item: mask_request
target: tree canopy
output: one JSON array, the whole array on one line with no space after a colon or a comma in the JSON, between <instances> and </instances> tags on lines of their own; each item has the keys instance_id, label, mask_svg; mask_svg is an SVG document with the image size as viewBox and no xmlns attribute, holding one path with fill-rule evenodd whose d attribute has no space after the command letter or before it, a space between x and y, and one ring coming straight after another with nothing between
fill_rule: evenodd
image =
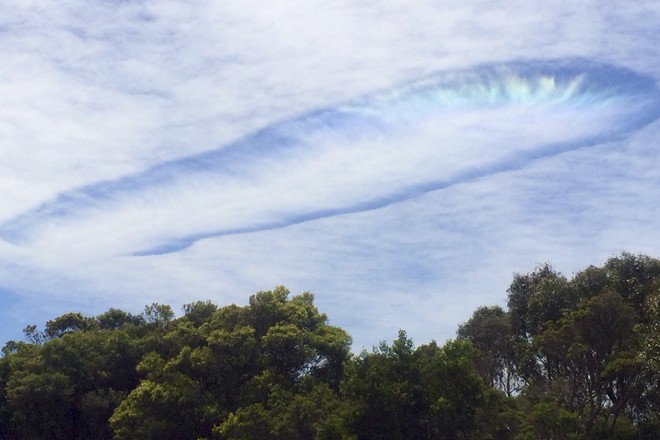
<instances>
[{"instance_id":1,"label":"tree canopy","mask_svg":"<svg viewBox=\"0 0 660 440\"><path fill-rule=\"evenodd\" d=\"M416 347L403 329L394 340L358 354L350 353L351 339L345 330L329 324L327 316L317 310L312 293L293 295L283 287L253 294L245 306L218 306L207 300L186 304L179 318L168 305L153 303L137 315L114 308L92 318L73 311L48 321L41 331L35 324L25 328L25 341L7 341L0 357L0 439L222 439L343 440L382 439L660 439L660 261L643 255L623 254L598 267L591 266L567 279L546 263L528 274L514 274L505 305L481 306L457 330L457 338L438 344L434 341Z\"/></svg>"}]
</instances>

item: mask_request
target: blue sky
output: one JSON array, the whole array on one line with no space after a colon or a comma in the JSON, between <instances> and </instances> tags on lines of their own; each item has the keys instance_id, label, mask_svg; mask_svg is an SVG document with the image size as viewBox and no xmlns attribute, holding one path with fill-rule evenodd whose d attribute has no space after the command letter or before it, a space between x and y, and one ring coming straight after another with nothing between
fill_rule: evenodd
<instances>
[{"instance_id":1,"label":"blue sky","mask_svg":"<svg viewBox=\"0 0 660 440\"><path fill-rule=\"evenodd\" d=\"M153 301L179 306L198 299L244 304L251 293L283 284L294 292L313 291L318 307L354 336L356 351L393 337L403 327L417 343L450 338L478 305L503 304L513 272L527 272L546 260L567 275L627 250L659 256L660 120L660 57L656 52L660 6L655 2L557 2L541 5L516 0L503 6L487 2L321 1L242 2L106 1L9 1L0 12L0 168L0 302L4 309L0 338L20 338L22 328L72 310L94 315L114 306L135 312Z\"/></svg>"}]
</instances>

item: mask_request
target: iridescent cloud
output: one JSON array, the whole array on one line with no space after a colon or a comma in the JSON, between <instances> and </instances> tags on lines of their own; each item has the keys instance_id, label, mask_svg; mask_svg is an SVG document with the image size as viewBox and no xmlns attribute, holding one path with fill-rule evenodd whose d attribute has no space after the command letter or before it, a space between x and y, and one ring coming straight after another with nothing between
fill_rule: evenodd
<instances>
[{"instance_id":1,"label":"iridescent cloud","mask_svg":"<svg viewBox=\"0 0 660 440\"><path fill-rule=\"evenodd\" d=\"M17 245L38 240L40 232L56 220L59 228L77 230L87 217L130 215L136 238L122 252L138 256L176 252L206 238L275 229L322 218L377 209L433 191L508 170L518 169L540 158L620 139L660 116L660 95L652 80L629 70L582 60L566 60L485 65L470 70L445 72L332 107L317 110L264 128L230 144L205 153L159 164L142 172L111 181L102 181L66 192L0 225L0 237ZM168 220L174 212L177 219L186 212L186 222Z\"/></svg>"}]
</instances>

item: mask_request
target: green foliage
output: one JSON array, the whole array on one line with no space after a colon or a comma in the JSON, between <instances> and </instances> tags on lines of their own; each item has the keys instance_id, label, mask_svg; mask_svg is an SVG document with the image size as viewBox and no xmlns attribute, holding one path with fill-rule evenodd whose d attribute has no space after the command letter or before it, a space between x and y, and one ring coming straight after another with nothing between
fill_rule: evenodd
<instances>
[{"instance_id":1,"label":"green foliage","mask_svg":"<svg viewBox=\"0 0 660 440\"><path fill-rule=\"evenodd\" d=\"M303 384L311 390L326 389L335 397L332 381L325 383L325 378L341 378L339 369L349 353L350 337L340 329L326 325L327 318L314 308L312 295L307 293L288 298L289 292L281 286L272 291L259 292L250 298L250 304L245 307L230 306L219 309L208 302L197 302L184 307L184 318L173 321L166 320L156 328L165 329L160 346L143 358L136 368L144 378L138 387L130 393L117 409L110 421L117 438L195 438L217 436L232 438L249 438L265 430L274 435L285 430L282 426L275 424L284 407L314 408L322 413L299 421L299 430L310 433L310 423L314 422L314 431L325 432L320 427L330 407L317 404L304 404L304 399L316 394L301 394L299 389ZM291 438L292 430L280 438ZM146 322L158 322L148 318Z\"/></svg>"},{"instance_id":2,"label":"green foliage","mask_svg":"<svg viewBox=\"0 0 660 440\"><path fill-rule=\"evenodd\" d=\"M115 407L137 383L135 364L140 355L127 335L118 333L86 332L73 331L39 344L22 344L13 352L3 359L8 369L3 391L6 397L5 408L10 416L3 420L3 432L11 432L18 438L56 438L79 439L90 438L107 439L112 438L107 422Z\"/></svg>"},{"instance_id":3,"label":"green foliage","mask_svg":"<svg viewBox=\"0 0 660 440\"><path fill-rule=\"evenodd\" d=\"M478 308L467 322L459 326L457 333L459 338L471 341L475 349L475 360L478 371L488 384L505 392L508 397L519 391L522 384L517 374L519 353L519 343L513 334L510 316L499 306Z\"/></svg>"},{"instance_id":4,"label":"green foliage","mask_svg":"<svg viewBox=\"0 0 660 440\"><path fill-rule=\"evenodd\" d=\"M439 346L434 342L416 347L403 330L395 340L355 356L350 354L351 337L341 328L329 325L326 316L317 310L311 293L292 295L283 286L251 295L247 306L217 306L207 300L184 305L182 317L176 319L170 306L153 302L138 316L113 308L93 318L70 312L47 322L42 332L33 324L24 329L26 340L6 342L0 360L0 439L145 439L238 440L242 439L307 440L475 439L482 440L573 439L652 440L660 436L660 260L624 253L599 267L591 266L567 279L546 264L528 274L516 274L508 291L507 307L481 307L457 330L458 338Z\"/></svg>"},{"instance_id":5,"label":"green foliage","mask_svg":"<svg viewBox=\"0 0 660 440\"><path fill-rule=\"evenodd\" d=\"M209 300L204 301L198 301L184 305L183 309L185 317L189 319L192 323L196 325L200 325L207 320L217 311L218 307Z\"/></svg>"},{"instance_id":6,"label":"green foliage","mask_svg":"<svg viewBox=\"0 0 660 440\"><path fill-rule=\"evenodd\" d=\"M78 331L83 331L96 329L98 325L97 321L91 318L85 318L81 313L67 313L53 320L47 321L44 334L49 338L58 338L69 332Z\"/></svg>"},{"instance_id":7,"label":"green foliage","mask_svg":"<svg viewBox=\"0 0 660 440\"><path fill-rule=\"evenodd\" d=\"M255 403L241 407L236 411L228 415L224 422L213 430L214 438L226 440L235 440L261 438L277 440L348 440L352 438L348 432L344 422L348 410L336 393L325 384L310 382L293 392L274 385L270 391L267 400L263 403Z\"/></svg>"},{"instance_id":8,"label":"green foliage","mask_svg":"<svg viewBox=\"0 0 660 440\"><path fill-rule=\"evenodd\" d=\"M165 371L158 382L147 379L142 381L119 405L110 419L110 423L114 431L116 440L127 439L196 439L200 433L208 433L218 417L218 409L211 398L200 388L199 384L182 374L171 371Z\"/></svg>"},{"instance_id":9,"label":"green foliage","mask_svg":"<svg viewBox=\"0 0 660 440\"><path fill-rule=\"evenodd\" d=\"M353 406L351 426L359 439L377 439L468 438L475 427L476 414L482 403L483 383L474 366L473 349L468 341L451 341L441 348L434 343L414 349L413 342L401 330L398 337L390 346L384 343L370 353L364 352L347 366L347 377L342 386L343 394Z\"/></svg>"},{"instance_id":10,"label":"green foliage","mask_svg":"<svg viewBox=\"0 0 660 440\"><path fill-rule=\"evenodd\" d=\"M174 313L170 306L157 303L152 303L151 305L145 306L144 313L144 317L146 322L154 325L159 328L165 328L170 322L174 317Z\"/></svg>"},{"instance_id":11,"label":"green foliage","mask_svg":"<svg viewBox=\"0 0 660 440\"><path fill-rule=\"evenodd\" d=\"M577 302L575 292L570 287L566 278L554 270L549 264L538 267L534 272L524 275L516 274L508 292L508 306L510 311L513 333L521 337L528 338L542 332L547 322L555 321L563 316L566 310L573 308Z\"/></svg>"},{"instance_id":12,"label":"green foliage","mask_svg":"<svg viewBox=\"0 0 660 440\"><path fill-rule=\"evenodd\" d=\"M107 311L97 316L96 319L101 329L108 330L119 330L130 325L139 326L145 323L144 319L141 315L136 316L121 310L112 308Z\"/></svg>"},{"instance_id":13,"label":"green foliage","mask_svg":"<svg viewBox=\"0 0 660 440\"><path fill-rule=\"evenodd\" d=\"M631 423L654 420L657 413L658 382L651 373L654 342L658 329L653 327L651 316L653 312L652 302L660 285L660 262L643 256L624 254L609 260L602 268L592 266L577 274L570 280L565 280L546 266L530 275L516 276L509 292L509 302L512 327L523 348L518 350L518 374L523 380L522 390L533 420L543 420L542 413L548 402L554 402L558 406L550 419L558 420L559 414L574 419L576 438L624 438L623 428ZM539 421L532 427L541 436L549 435L548 421L543 429ZM535 301L545 304L540 315L532 306ZM551 438L571 438L566 433Z\"/></svg>"}]
</instances>

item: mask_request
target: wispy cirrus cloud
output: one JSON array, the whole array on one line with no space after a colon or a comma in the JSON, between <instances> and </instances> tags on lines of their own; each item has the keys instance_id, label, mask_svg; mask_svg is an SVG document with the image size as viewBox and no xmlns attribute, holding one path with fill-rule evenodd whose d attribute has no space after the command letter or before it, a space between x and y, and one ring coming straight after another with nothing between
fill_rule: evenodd
<instances>
[{"instance_id":1,"label":"wispy cirrus cloud","mask_svg":"<svg viewBox=\"0 0 660 440\"><path fill-rule=\"evenodd\" d=\"M237 141L208 152L158 164L142 172L69 191L0 225L0 236L13 243L28 243L55 222L59 231L65 230L70 219L74 235L81 233L81 222L91 221L95 232L108 218L126 211L135 218L131 227L135 241L126 241L127 252L137 256L179 251L205 238L270 230L324 218L376 209L430 192L521 167L540 158L623 137L658 117L660 95L652 80L629 71L578 60L549 62L532 62L480 67L472 71L450 72L408 84L332 108L318 110L264 128ZM147 245L147 250L129 247ZM257 193L269 194L266 201ZM185 215L186 222L177 221Z\"/></svg>"},{"instance_id":2,"label":"wispy cirrus cloud","mask_svg":"<svg viewBox=\"0 0 660 440\"><path fill-rule=\"evenodd\" d=\"M358 347L394 335L398 327L408 328L417 341L447 338L476 305L502 300L511 273L548 260L569 272L625 249L656 254L659 246L654 199L658 185L657 115L660 60L656 53L660 7L654 2L585 4L563 1L541 5L516 0L504 6L487 2L328 2L293 0L267 5L257 1L226 2L149 0L137 2L8 1L0 11L0 194L0 290L15 314L7 327L41 321L73 308L92 313L114 305L134 310L151 301L181 303L209 296L219 303L244 300L250 292L283 283L295 290L313 290L323 310L354 334Z\"/></svg>"}]
</instances>

